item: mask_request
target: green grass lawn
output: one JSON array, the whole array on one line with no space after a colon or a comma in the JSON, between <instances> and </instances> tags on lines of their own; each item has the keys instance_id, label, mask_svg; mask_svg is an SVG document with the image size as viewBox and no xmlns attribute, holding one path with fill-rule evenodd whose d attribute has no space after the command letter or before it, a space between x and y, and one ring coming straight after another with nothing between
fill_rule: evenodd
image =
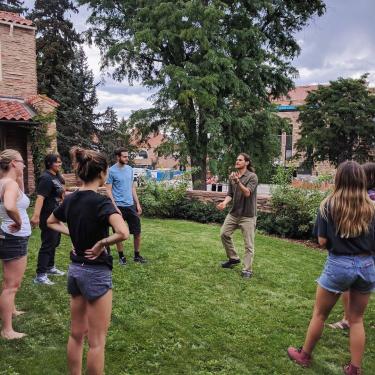
<instances>
[{"instance_id":1,"label":"green grass lawn","mask_svg":"<svg viewBox=\"0 0 375 375\"><path fill-rule=\"evenodd\" d=\"M114 299L112 321L106 346L106 375L142 374L195 374L199 375L218 374L342 374L341 366L349 359L347 334L327 328L314 353L315 359L311 369L303 370L287 359L286 350L289 345L301 345L311 315L317 278L321 271L325 258L325 253L296 244L258 234L256 240L255 277L249 281L240 278L240 268L225 271L218 265L225 258L219 236L219 227L183 221L143 219L143 255L150 260L146 265L134 264L131 260L126 267L120 267L116 260L113 274L114 284ZM69 297L66 291L66 278L55 278L56 286L36 286L32 284L39 242L39 231L34 231L29 247L30 253L26 275L17 299L18 308L26 310L26 314L15 319L15 328L29 335L24 340L11 342L0 340L0 375L41 375L67 374L66 347L69 325ZM367 344L364 362L364 374L373 374L375 366L375 329L369 328L375 321L375 302L371 301L366 318ZM68 265L69 239L65 238L57 253L57 265L64 270ZM341 318L341 304L332 312L330 322ZM236 243L242 254L242 238L237 232ZM129 254L130 242L126 246Z\"/></svg>"}]
</instances>

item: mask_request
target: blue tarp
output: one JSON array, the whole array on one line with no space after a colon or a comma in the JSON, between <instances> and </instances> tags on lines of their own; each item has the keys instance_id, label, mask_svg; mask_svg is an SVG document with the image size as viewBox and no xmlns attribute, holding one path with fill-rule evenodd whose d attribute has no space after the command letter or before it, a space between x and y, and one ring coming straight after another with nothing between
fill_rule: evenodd
<instances>
[{"instance_id":1,"label":"blue tarp","mask_svg":"<svg viewBox=\"0 0 375 375\"><path fill-rule=\"evenodd\" d=\"M171 180L176 176L178 176L182 174L183 172L176 170L169 170L164 169L160 170L147 170L146 173L147 178L150 178L157 181L170 180Z\"/></svg>"}]
</instances>

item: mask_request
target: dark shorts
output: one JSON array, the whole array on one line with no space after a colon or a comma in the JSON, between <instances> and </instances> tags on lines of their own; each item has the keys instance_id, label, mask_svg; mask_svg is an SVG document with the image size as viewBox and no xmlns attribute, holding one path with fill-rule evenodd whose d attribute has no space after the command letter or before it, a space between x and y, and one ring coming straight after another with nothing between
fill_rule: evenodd
<instances>
[{"instance_id":1,"label":"dark shorts","mask_svg":"<svg viewBox=\"0 0 375 375\"><path fill-rule=\"evenodd\" d=\"M30 237L21 237L10 234L0 231L0 259L4 261L8 261L20 258L27 255L27 251L28 239Z\"/></svg>"},{"instance_id":2,"label":"dark shorts","mask_svg":"<svg viewBox=\"0 0 375 375\"><path fill-rule=\"evenodd\" d=\"M119 208L122 214L123 219L127 222L129 229L130 234L137 235L141 233L141 222L135 206L124 207L120 206L119 207Z\"/></svg>"},{"instance_id":3,"label":"dark shorts","mask_svg":"<svg viewBox=\"0 0 375 375\"><path fill-rule=\"evenodd\" d=\"M375 291L375 272L374 257L370 256L339 256L330 254L326 262L325 267L321 275L317 281L320 286L325 289L334 293L342 293L348 290L355 290L365 294Z\"/></svg>"},{"instance_id":4,"label":"dark shorts","mask_svg":"<svg viewBox=\"0 0 375 375\"><path fill-rule=\"evenodd\" d=\"M91 301L103 296L109 289L112 289L112 271L105 265L92 265L73 263L69 265L68 274L68 280L67 287L68 293L74 296L82 295L86 300Z\"/></svg>"}]
</instances>

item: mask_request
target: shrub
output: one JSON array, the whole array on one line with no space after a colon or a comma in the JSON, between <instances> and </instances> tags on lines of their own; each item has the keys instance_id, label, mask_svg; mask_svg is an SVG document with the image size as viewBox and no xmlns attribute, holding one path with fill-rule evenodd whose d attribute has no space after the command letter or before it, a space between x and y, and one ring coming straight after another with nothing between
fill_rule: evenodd
<instances>
[{"instance_id":1,"label":"shrub","mask_svg":"<svg viewBox=\"0 0 375 375\"><path fill-rule=\"evenodd\" d=\"M223 211L219 211L214 203L208 202L202 202L198 200L185 198L185 201L181 205L177 211L177 218L196 221L202 223L221 223L223 222L228 211L227 209Z\"/></svg>"},{"instance_id":2,"label":"shrub","mask_svg":"<svg viewBox=\"0 0 375 375\"><path fill-rule=\"evenodd\" d=\"M155 217L175 217L178 209L185 200L186 190L186 183L182 180L171 186L166 182L157 183L152 181L144 181L140 190L139 197L144 212L146 216Z\"/></svg>"},{"instance_id":3,"label":"shrub","mask_svg":"<svg viewBox=\"0 0 375 375\"><path fill-rule=\"evenodd\" d=\"M191 220L203 223L222 223L228 211L219 211L214 203L209 202L205 203L198 200L186 198L186 192L187 184L185 178L173 184L166 182L157 183L152 181L143 181L142 186L139 190L139 199L143 209L144 215L149 217L172 218Z\"/></svg>"},{"instance_id":4,"label":"shrub","mask_svg":"<svg viewBox=\"0 0 375 375\"><path fill-rule=\"evenodd\" d=\"M298 238L311 238L316 216L320 203L328 193L315 190L310 190L300 189L285 185L280 185L273 190L271 201L272 213L263 213L258 216L258 228L263 230L268 233L278 235L283 237Z\"/></svg>"}]
</instances>

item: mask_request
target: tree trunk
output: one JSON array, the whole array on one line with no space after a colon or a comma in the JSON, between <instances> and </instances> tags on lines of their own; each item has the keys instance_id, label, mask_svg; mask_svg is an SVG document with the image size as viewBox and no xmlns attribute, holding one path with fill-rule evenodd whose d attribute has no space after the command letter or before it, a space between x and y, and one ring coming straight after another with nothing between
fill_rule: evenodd
<instances>
[{"instance_id":1,"label":"tree trunk","mask_svg":"<svg viewBox=\"0 0 375 375\"><path fill-rule=\"evenodd\" d=\"M192 155L191 156L191 167L197 170L192 175L193 190L202 190L206 191L207 187L206 185L207 165L206 160L206 156L198 158L197 158Z\"/></svg>"},{"instance_id":2,"label":"tree trunk","mask_svg":"<svg viewBox=\"0 0 375 375\"><path fill-rule=\"evenodd\" d=\"M187 112L185 107L181 108L184 115L185 122L187 126L187 132L184 134L187 140L190 159L193 170L192 176L193 190L206 190L207 160L208 139L205 127L206 126L204 117L200 112L198 105L194 105L193 99L191 100Z\"/></svg>"}]
</instances>

